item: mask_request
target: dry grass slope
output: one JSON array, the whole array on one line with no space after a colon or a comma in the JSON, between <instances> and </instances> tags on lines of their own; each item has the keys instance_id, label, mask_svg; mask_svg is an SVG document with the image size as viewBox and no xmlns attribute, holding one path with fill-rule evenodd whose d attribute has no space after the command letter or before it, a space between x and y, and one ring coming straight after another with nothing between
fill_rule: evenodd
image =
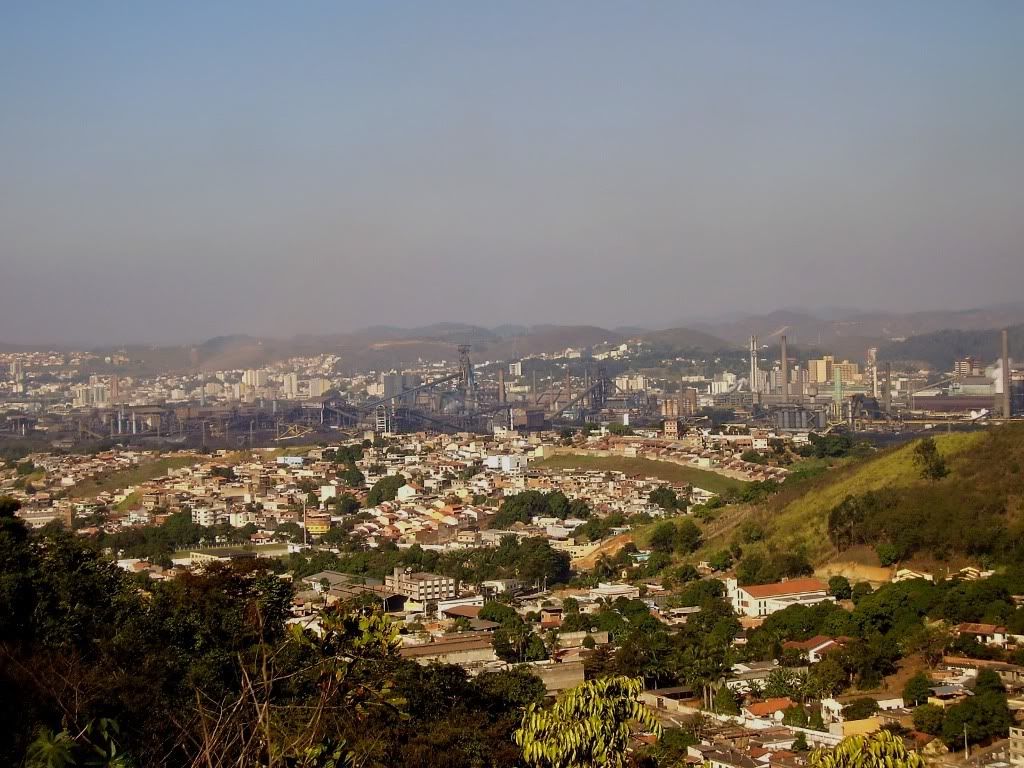
<instances>
[{"instance_id":1,"label":"dry grass slope","mask_svg":"<svg viewBox=\"0 0 1024 768\"><path fill-rule=\"evenodd\" d=\"M804 482L787 488L764 504L729 512L727 521L723 519L708 527L706 543L698 557L728 546L736 527L749 519L763 524L768 534L763 543L744 548L751 550L762 547L783 551L803 550L814 565L824 564L838 554L828 536L827 520L830 510L849 496L889 487L907 486L920 482L919 472L913 461L914 441L882 452L864 461L851 463ZM941 455L947 458L962 454L986 439L986 432L933 435Z\"/></svg>"}]
</instances>

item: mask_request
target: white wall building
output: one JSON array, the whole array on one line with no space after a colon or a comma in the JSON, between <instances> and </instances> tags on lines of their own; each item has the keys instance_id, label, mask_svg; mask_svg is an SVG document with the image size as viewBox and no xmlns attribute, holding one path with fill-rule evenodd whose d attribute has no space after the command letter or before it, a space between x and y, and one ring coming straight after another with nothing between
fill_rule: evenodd
<instances>
[{"instance_id":1,"label":"white wall building","mask_svg":"<svg viewBox=\"0 0 1024 768\"><path fill-rule=\"evenodd\" d=\"M821 602L830 601L834 602L834 598L828 594L828 586L816 578L798 578L773 584L753 585L740 587L735 579L726 579L727 596L737 614L752 617L764 617L795 604L806 605L814 605Z\"/></svg>"}]
</instances>

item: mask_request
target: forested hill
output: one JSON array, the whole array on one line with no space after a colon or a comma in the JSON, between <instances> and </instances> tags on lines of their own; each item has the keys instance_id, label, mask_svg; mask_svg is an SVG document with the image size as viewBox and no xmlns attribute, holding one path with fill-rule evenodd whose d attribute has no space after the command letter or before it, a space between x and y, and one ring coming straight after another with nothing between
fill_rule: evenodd
<instances>
[{"instance_id":1,"label":"forested hill","mask_svg":"<svg viewBox=\"0 0 1024 768\"><path fill-rule=\"evenodd\" d=\"M926 363L935 370L947 371L952 369L955 361L967 357L973 357L987 363L994 361L1001 352L1000 330L965 330L948 329L910 337L903 341L884 344L879 350L880 359L898 362ZM1017 359L1024 358L1024 325L1018 325L1009 329L1010 356Z\"/></svg>"},{"instance_id":2,"label":"forested hill","mask_svg":"<svg viewBox=\"0 0 1024 768\"><path fill-rule=\"evenodd\" d=\"M848 557L850 552L874 551L882 565L918 560L963 561L998 564L1019 561L1024 555L1024 424L1011 424L983 432L942 434L920 439L801 483L790 484L752 515L752 524L763 526L764 536L756 547L779 551L803 551L815 565Z\"/></svg>"}]
</instances>

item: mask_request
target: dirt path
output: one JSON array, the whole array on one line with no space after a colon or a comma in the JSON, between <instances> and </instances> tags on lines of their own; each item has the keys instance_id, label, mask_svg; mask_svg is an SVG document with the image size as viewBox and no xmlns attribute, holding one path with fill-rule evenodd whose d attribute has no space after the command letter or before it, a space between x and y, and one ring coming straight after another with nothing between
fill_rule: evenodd
<instances>
[{"instance_id":1,"label":"dirt path","mask_svg":"<svg viewBox=\"0 0 1024 768\"><path fill-rule=\"evenodd\" d=\"M882 584L891 581L893 570L887 567L875 566L849 561L828 562L815 570L815 576L826 579L832 576L841 575L845 577L852 583L866 581L876 588Z\"/></svg>"},{"instance_id":2,"label":"dirt path","mask_svg":"<svg viewBox=\"0 0 1024 768\"><path fill-rule=\"evenodd\" d=\"M577 570L592 570L602 555L613 556L628 543L633 541L632 533L624 533L613 537L600 545L597 549L590 554L572 561L572 567Z\"/></svg>"}]
</instances>

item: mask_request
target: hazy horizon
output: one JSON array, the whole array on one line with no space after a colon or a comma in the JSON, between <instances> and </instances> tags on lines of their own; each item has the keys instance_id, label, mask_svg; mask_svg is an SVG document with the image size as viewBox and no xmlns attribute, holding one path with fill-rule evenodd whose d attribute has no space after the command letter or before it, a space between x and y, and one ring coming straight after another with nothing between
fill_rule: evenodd
<instances>
[{"instance_id":1,"label":"hazy horizon","mask_svg":"<svg viewBox=\"0 0 1024 768\"><path fill-rule=\"evenodd\" d=\"M588 3L301 5L227 2L144 7L125 3L7 6L0 16L0 168L0 343L194 343L214 336L342 333L373 325L422 326L440 322L670 327L704 316L835 305L897 312L964 309L1017 300L1024 282L1024 85L1024 4L913 2L898 4Z\"/></svg>"}]
</instances>

